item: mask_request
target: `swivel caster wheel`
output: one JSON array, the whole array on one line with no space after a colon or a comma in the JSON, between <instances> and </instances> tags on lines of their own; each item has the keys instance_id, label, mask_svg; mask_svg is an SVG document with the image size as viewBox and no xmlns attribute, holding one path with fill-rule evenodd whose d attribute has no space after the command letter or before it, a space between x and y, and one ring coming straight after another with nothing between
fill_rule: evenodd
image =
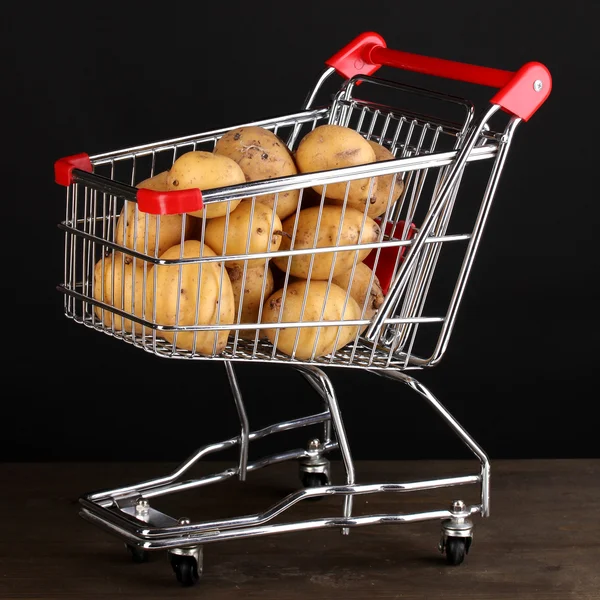
<instances>
[{"instance_id":1,"label":"swivel caster wheel","mask_svg":"<svg viewBox=\"0 0 600 600\"><path fill-rule=\"evenodd\" d=\"M178 554L174 552L169 552L169 560L178 582L184 587L189 587L194 585L199 580L202 569L201 565L193 552L189 554Z\"/></svg>"},{"instance_id":2,"label":"swivel caster wheel","mask_svg":"<svg viewBox=\"0 0 600 600\"><path fill-rule=\"evenodd\" d=\"M445 553L447 564L455 566L462 564L471 545L472 541L473 524L469 518L470 512L464 502L459 499L451 503L450 511L452 516L442 522L442 537L440 541L439 548L440 552Z\"/></svg>"},{"instance_id":3,"label":"swivel caster wheel","mask_svg":"<svg viewBox=\"0 0 600 600\"><path fill-rule=\"evenodd\" d=\"M139 547L127 544L125 546L131 557L132 562L137 563L143 563L148 562L149 558L149 552Z\"/></svg>"},{"instance_id":4,"label":"swivel caster wheel","mask_svg":"<svg viewBox=\"0 0 600 600\"><path fill-rule=\"evenodd\" d=\"M308 456L300 462L300 477L301 483L304 488L316 488L330 485L330 479L329 475L330 469L330 464L328 460L323 457L323 447L318 439L314 439L309 442L307 452ZM318 500L324 497L322 496L307 497L307 500Z\"/></svg>"},{"instance_id":5,"label":"swivel caster wheel","mask_svg":"<svg viewBox=\"0 0 600 600\"><path fill-rule=\"evenodd\" d=\"M472 538L468 537L451 537L446 538L445 547L446 561L448 565L456 566L462 564L469 549Z\"/></svg>"}]
</instances>

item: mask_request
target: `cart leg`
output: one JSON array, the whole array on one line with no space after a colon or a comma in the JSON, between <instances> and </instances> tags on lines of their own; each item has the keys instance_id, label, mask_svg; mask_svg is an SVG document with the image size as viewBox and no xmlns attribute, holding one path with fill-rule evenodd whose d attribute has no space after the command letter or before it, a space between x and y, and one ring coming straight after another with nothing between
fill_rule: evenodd
<instances>
[{"instance_id":1,"label":"cart leg","mask_svg":"<svg viewBox=\"0 0 600 600\"><path fill-rule=\"evenodd\" d=\"M324 387L320 379L316 377L309 369L308 367L301 365L303 366L294 366L295 369L302 374L305 379L322 398L327 408L329 409L328 391L327 387ZM332 429L331 420L327 419L324 423L324 437L323 444L327 444L331 442Z\"/></svg>"},{"instance_id":2,"label":"cart leg","mask_svg":"<svg viewBox=\"0 0 600 600\"><path fill-rule=\"evenodd\" d=\"M490 485L490 467L489 460L486 454L467 432L433 394L422 384L415 379L402 372L394 371L387 371L369 370L378 375L405 383L412 389L421 395L440 415L457 435L464 442L480 461L481 467L481 515L488 518L490 511L489 493Z\"/></svg>"},{"instance_id":3,"label":"cart leg","mask_svg":"<svg viewBox=\"0 0 600 600\"><path fill-rule=\"evenodd\" d=\"M320 369L315 366L295 366L311 384L322 396L327 405L330 413L334 431L338 442L346 472L347 485L353 485L355 482L355 471L350 449L339 406L332 383L327 375ZM352 515L353 496L348 494L344 500L344 517L348 518ZM342 535L349 535L349 528L346 527L342 528ZM330 429L326 435L330 435Z\"/></svg>"},{"instance_id":4,"label":"cart leg","mask_svg":"<svg viewBox=\"0 0 600 600\"><path fill-rule=\"evenodd\" d=\"M245 481L246 477L248 458L249 436L250 431L249 424L241 393L235 372L231 361L225 361L225 366L231 389L233 395L241 425L240 440L239 477L239 481Z\"/></svg>"}]
</instances>

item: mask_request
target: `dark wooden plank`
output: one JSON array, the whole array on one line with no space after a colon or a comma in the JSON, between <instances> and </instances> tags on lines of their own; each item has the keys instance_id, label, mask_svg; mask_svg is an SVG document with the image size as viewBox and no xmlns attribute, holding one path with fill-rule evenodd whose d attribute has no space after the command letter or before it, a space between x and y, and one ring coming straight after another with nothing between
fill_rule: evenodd
<instances>
[{"instance_id":1,"label":"dark wooden plank","mask_svg":"<svg viewBox=\"0 0 600 600\"><path fill-rule=\"evenodd\" d=\"M600 598L600 520L597 501L600 496L600 460L493 461L491 518L476 518L473 549L461 567L447 567L437 549L440 524L433 522L355 528L347 538L335 530L322 530L216 543L205 545L205 576L193 590L180 588L163 553L153 554L149 563L137 565L130 561L121 541L78 517L77 497L83 492L132 483L169 472L176 464L0 464L2 532L0 539L0 598L55 599L73 598L95 600L100 598L159 599L202 597L216 600L237 597L288 600L307 597L360 599L373 598L420 600L429 598L495 600L588 600ZM254 473L246 483L230 481L200 490L167 496L155 505L176 517L204 518L233 516L262 511L298 485L295 465L283 464ZM478 467L471 461L358 462L360 482L405 481L472 472ZM465 500L475 499L477 490L473 487L416 494L364 496L355 498L355 514L398 512L444 507L459 494ZM298 505L284 516L291 521L339 514L341 503L336 497ZM213 472L230 465L206 462L195 474ZM340 464L334 464L335 481L342 481Z\"/></svg>"}]
</instances>

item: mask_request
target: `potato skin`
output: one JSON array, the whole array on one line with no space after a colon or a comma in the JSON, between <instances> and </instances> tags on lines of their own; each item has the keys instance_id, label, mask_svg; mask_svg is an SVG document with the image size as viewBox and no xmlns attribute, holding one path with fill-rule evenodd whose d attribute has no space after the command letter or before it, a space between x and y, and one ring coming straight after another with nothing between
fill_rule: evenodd
<instances>
[{"instance_id":1,"label":"potato skin","mask_svg":"<svg viewBox=\"0 0 600 600\"><path fill-rule=\"evenodd\" d=\"M296 162L299 172L306 173L374 163L376 159L374 150L365 138L358 132L348 127L327 124L318 126L301 139L296 152ZM336 200L344 200L348 187L348 200L353 203L363 202L363 206L369 196L376 192L377 186L377 180L368 177L351 181L349 185L345 182L328 184L326 188L326 197ZM317 185L313 188L317 193L321 194L323 190L323 185Z\"/></svg>"},{"instance_id":2,"label":"potato skin","mask_svg":"<svg viewBox=\"0 0 600 600\"><path fill-rule=\"evenodd\" d=\"M262 323L280 323L343 320L354 320L360 318L360 308L354 299L346 294L339 286L323 281L313 281L299 280L288 284L285 299L283 299L283 289L279 289L270 296L264 304ZM356 338L358 326L331 326L313 327L267 328L263 331L271 343L275 345L280 352L292 356L296 339L296 333L300 332L294 357L301 360L311 359L318 335L314 358L324 356L340 349ZM309 290L303 315L301 314L307 285ZM336 345L338 330L340 334Z\"/></svg>"},{"instance_id":3,"label":"potato skin","mask_svg":"<svg viewBox=\"0 0 600 600\"><path fill-rule=\"evenodd\" d=\"M244 173L247 181L257 181L286 176L295 175L298 171L291 153L283 141L270 130L259 126L243 126L230 131L223 135L215 144L214 152L232 159L238 164ZM295 211L299 200L299 189L278 193L276 212L280 219L284 219ZM255 197L257 201L264 203L273 208L275 200L275 194L270 194Z\"/></svg>"},{"instance_id":4,"label":"potato skin","mask_svg":"<svg viewBox=\"0 0 600 600\"><path fill-rule=\"evenodd\" d=\"M228 157L205 151L188 151L177 158L168 172L167 177L168 190L182 190L196 188L204 190L245 183L246 179L244 173L236 162ZM193 211L187 214L196 217L209 219L225 215L228 211L233 211L242 200L232 200L208 204L199 211Z\"/></svg>"},{"instance_id":5,"label":"potato skin","mask_svg":"<svg viewBox=\"0 0 600 600\"><path fill-rule=\"evenodd\" d=\"M118 217L115 235L115 242L127 248L152 256L158 256L171 246L182 242L182 233L185 240L191 235L193 225L191 217L186 218L185 230L183 230L183 215L179 214L158 216L140 211L137 207L137 203L126 201ZM168 171L164 171L142 181L135 186L139 189L147 189L155 191L168 191L167 180ZM159 228L158 250L157 251L156 236L157 224ZM147 233L147 247L146 244L146 231Z\"/></svg>"},{"instance_id":6,"label":"potato skin","mask_svg":"<svg viewBox=\"0 0 600 600\"><path fill-rule=\"evenodd\" d=\"M280 250L300 249L332 246L339 247L361 243L371 243L377 241L380 233L379 225L373 220L355 209L335 206L323 206L318 231L317 229L320 207L310 207L301 210L297 217L298 221L293 246L291 237L294 233L296 215L289 216L283 223L283 233ZM363 250L345 251L335 251L318 254L305 254L291 257L289 269L290 275L308 279L311 256L314 256L313 266L309 279L318 280L329 279L334 258L335 262L333 273L334 277L352 268L357 253L359 263L371 252L371 248ZM273 257L273 262L281 271L286 272L290 256ZM364 228L361 235L361 226L365 218ZM340 237L338 242L338 233L341 229Z\"/></svg>"},{"instance_id":7,"label":"potato skin","mask_svg":"<svg viewBox=\"0 0 600 600\"><path fill-rule=\"evenodd\" d=\"M260 309L264 302L274 292L274 277L270 267L264 264L254 268L247 268L245 276L243 267L237 266L227 270L231 281L235 300L235 322L238 323L238 314L240 323L258 323ZM239 338L255 340L256 329L239 329ZM239 311L241 301L241 315Z\"/></svg>"},{"instance_id":8,"label":"potato skin","mask_svg":"<svg viewBox=\"0 0 600 600\"><path fill-rule=\"evenodd\" d=\"M282 223L278 216L265 204L245 198L229 216L228 225L226 216L213 218L207 222L205 232L205 243L219 255L227 255L260 253L278 250L281 244L281 237ZM255 259L227 260L226 267L231 268L238 266L243 268L245 261L250 269L265 264L265 258ZM227 237L225 240L225 228L227 224ZM247 253L248 238L250 238L249 249ZM274 233L270 238L271 226Z\"/></svg>"},{"instance_id":9,"label":"potato skin","mask_svg":"<svg viewBox=\"0 0 600 600\"><path fill-rule=\"evenodd\" d=\"M356 301L359 307L362 318L371 319L383 303L384 299L384 295L378 278L369 266L361 262L357 264L353 274L352 269L332 278L332 282L339 286L344 290L350 290L350 294ZM367 325L361 327L361 333L366 329Z\"/></svg>"},{"instance_id":10,"label":"potato skin","mask_svg":"<svg viewBox=\"0 0 600 600\"><path fill-rule=\"evenodd\" d=\"M377 187L371 195L369 199L369 206L366 214L373 219L384 214L386 212L389 200L390 208L400 197L404 189L404 182L397 173L388 175L377 177ZM367 141L373 149L376 157L376 161L392 160L396 158L394 154L384 146L372 140ZM354 199L349 198L346 204L364 213L366 202L366 198ZM343 198L340 200L329 198L324 201L328 204L343 205ZM390 195L392 184L394 188Z\"/></svg>"},{"instance_id":11,"label":"potato skin","mask_svg":"<svg viewBox=\"0 0 600 600\"><path fill-rule=\"evenodd\" d=\"M404 182L401 178L401 174L389 174L391 175L381 176L377 178L378 183L377 188L370 199L370 205L367 213L372 219L382 215L386 212L389 201L391 207L400 197L404 190ZM374 150L377 162L382 161L395 159L396 157L388 148L370 139L369 143ZM394 190L391 191L392 185Z\"/></svg>"},{"instance_id":12,"label":"potato skin","mask_svg":"<svg viewBox=\"0 0 600 600\"><path fill-rule=\"evenodd\" d=\"M216 262L203 262L201 266L200 285L200 294L198 294L200 265L192 263L181 265L158 265L154 266L156 278L156 297L154 297L154 276L148 281L148 304L155 308L157 325L207 325L216 324L218 319L220 324L232 324L234 320L235 303L232 286L227 271ZM230 330L177 332L176 342L174 338L175 332L161 331L156 333L178 347L196 352L203 355L213 355L213 346L216 340L215 354L220 354L225 348ZM186 240L182 249L180 244L171 247L159 257L165 260L196 257L216 255L209 247L195 240ZM179 296L179 320L177 321L177 302ZM196 322L196 309L198 309L198 319ZM178 279L181 269L181 280Z\"/></svg>"},{"instance_id":13,"label":"potato skin","mask_svg":"<svg viewBox=\"0 0 600 600\"><path fill-rule=\"evenodd\" d=\"M145 263L141 260L134 260L131 256L117 252L96 261L94 272L93 297L97 300L146 320L152 320L152 311L148 304L144 308L144 272L146 279L146 286L152 279L152 265ZM102 320L102 312L104 312L104 326L112 328L114 319L114 329L118 332L132 333L133 324L136 335L142 334L143 326L128 319L124 319L119 315L95 306L94 310L98 319ZM150 329L146 329L146 333L150 333Z\"/></svg>"}]
</instances>

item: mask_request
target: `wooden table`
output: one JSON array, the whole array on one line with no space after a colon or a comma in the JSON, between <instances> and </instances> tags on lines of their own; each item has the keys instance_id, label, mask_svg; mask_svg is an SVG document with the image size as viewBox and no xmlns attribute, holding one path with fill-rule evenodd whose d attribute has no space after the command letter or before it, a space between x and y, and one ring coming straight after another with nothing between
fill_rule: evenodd
<instances>
[{"instance_id":1,"label":"wooden table","mask_svg":"<svg viewBox=\"0 0 600 600\"><path fill-rule=\"evenodd\" d=\"M339 599L450 599L583 600L600 598L600 460L492 461L491 518L475 518L474 542L463 565L449 567L437 550L440 527L436 521L354 528L346 538L336 528L206 544L204 550L204 576L196 586L184 589L177 582L164 553L152 553L149 563L133 564L121 541L78 517L78 495L169 473L176 465L146 463L92 464L0 464L1 513L0 560L0 598L96 600L100 598L157 599L204 598L214 600L229 598L289 600L299 598ZM296 466L282 463L253 473L245 484L231 480L206 488L165 497L156 506L175 517L212 518L260 512L298 486ZM473 461L357 462L357 471L360 482L405 481L476 471ZM418 494L385 494L355 497L355 514L395 512L445 507L460 491L454 488ZM287 520L338 515L341 506L339 497L297 504L285 516ZM205 463L194 475L223 469L223 463ZM477 489L473 486L460 489L463 500L476 500ZM334 465L335 482L340 482L340 465Z\"/></svg>"}]
</instances>

